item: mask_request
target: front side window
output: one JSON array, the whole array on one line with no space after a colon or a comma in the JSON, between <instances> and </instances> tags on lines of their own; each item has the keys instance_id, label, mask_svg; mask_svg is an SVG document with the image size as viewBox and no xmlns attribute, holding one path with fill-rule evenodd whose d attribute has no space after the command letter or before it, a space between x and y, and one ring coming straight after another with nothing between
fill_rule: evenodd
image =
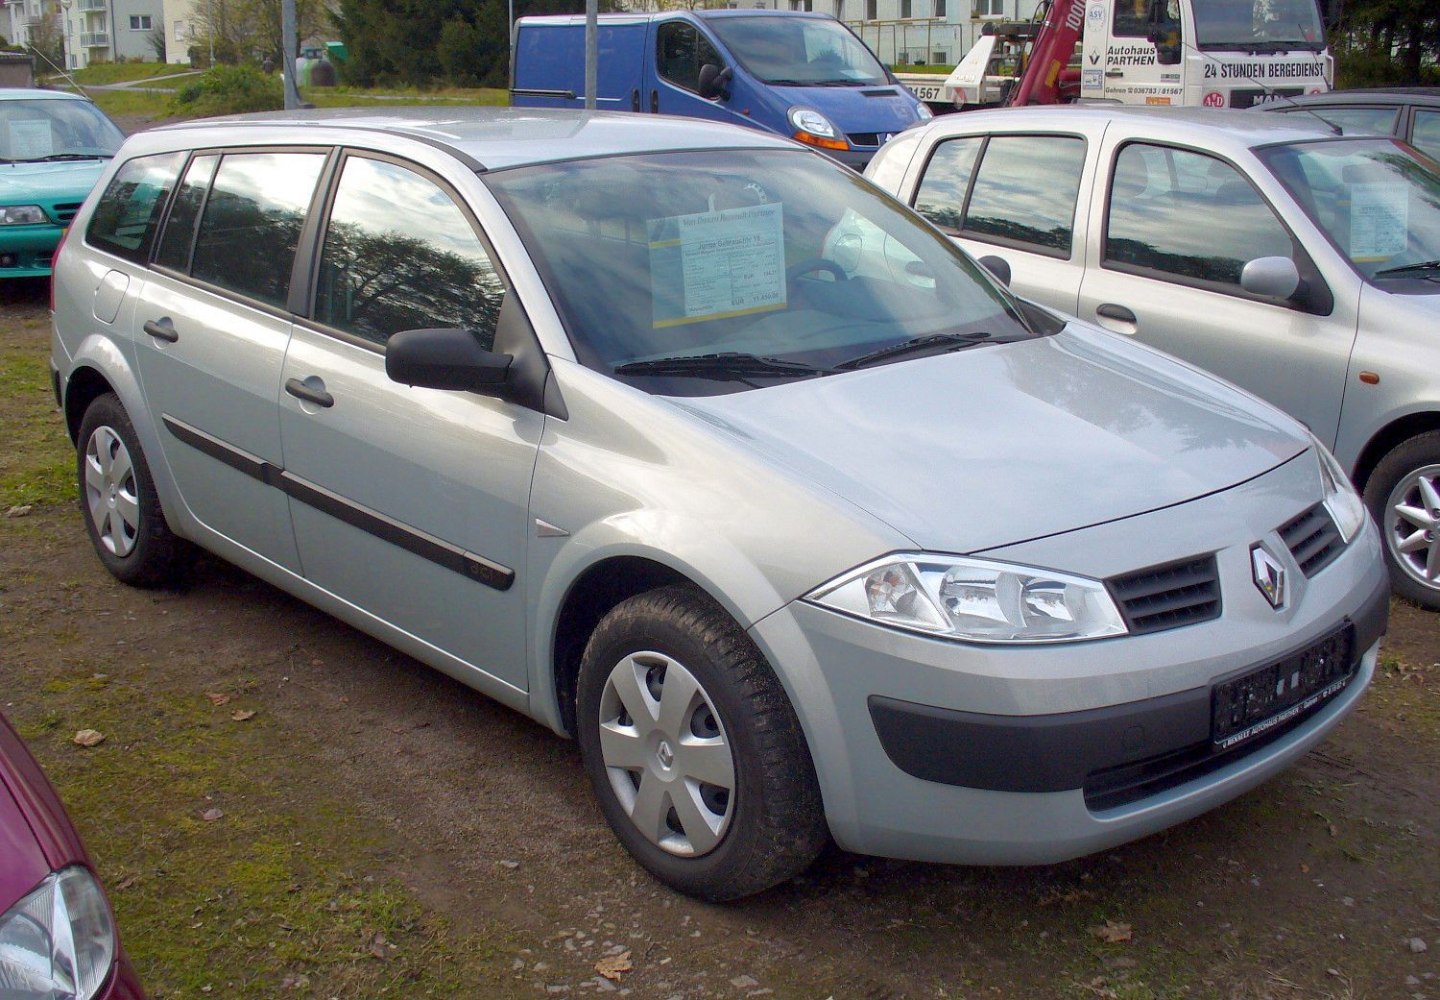
<instances>
[{"instance_id":1,"label":"front side window","mask_svg":"<svg viewBox=\"0 0 1440 1000\"><path fill-rule=\"evenodd\" d=\"M326 156L322 152L230 153L221 159L204 206L195 242L191 274L196 278L273 306L285 306L300 231Z\"/></svg>"},{"instance_id":2,"label":"front side window","mask_svg":"<svg viewBox=\"0 0 1440 1000\"><path fill-rule=\"evenodd\" d=\"M972 136L953 139L937 144L918 186L914 204L917 211L950 235L959 235L963 224L965 203L975 163L984 144L984 136Z\"/></svg>"},{"instance_id":3,"label":"front side window","mask_svg":"<svg viewBox=\"0 0 1440 1000\"><path fill-rule=\"evenodd\" d=\"M1400 291L1412 280L1418 291L1433 292L1440 271L1440 199L1440 165L1409 150L1400 142L1373 137L1281 145L1257 150L1257 154L1344 257L1363 277L1389 290Z\"/></svg>"},{"instance_id":4,"label":"front side window","mask_svg":"<svg viewBox=\"0 0 1440 1000\"><path fill-rule=\"evenodd\" d=\"M845 26L831 19L788 18L782 15L756 15L741 17L717 17L707 22L721 42L750 73L767 83L775 85L884 85L889 82L884 69L865 45Z\"/></svg>"},{"instance_id":5,"label":"front side window","mask_svg":"<svg viewBox=\"0 0 1440 1000\"><path fill-rule=\"evenodd\" d=\"M942 347L959 349L1033 337L1011 300L947 239L847 169L789 151L710 150L610 157L488 172L483 178L518 229L583 364L651 391L679 395L737 391L872 363L873 353L920 338L937 337Z\"/></svg>"},{"instance_id":6,"label":"front side window","mask_svg":"<svg viewBox=\"0 0 1440 1000\"><path fill-rule=\"evenodd\" d=\"M315 311L317 321L380 344L401 330L425 328L463 328L473 331L486 350L492 346L505 286L465 213L442 187L416 171L390 162L352 156L345 161L323 242Z\"/></svg>"},{"instance_id":7,"label":"front side window","mask_svg":"<svg viewBox=\"0 0 1440 1000\"><path fill-rule=\"evenodd\" d=\"M700 68L707 63L723 68L723 61L708 38L692 25L682 21L671 21L658 26L656 37L657 71L662 78L681 88L698 93Z\"/></svg>"},{"instance_id":8,"label":"front side window","mask_svg":"<svg viewBox=\"0 0 1440 1000\"><path fill-rule=\"evenodd\" d=\"M993 136L983 153L967 209L964 230L968 234L1033 245L1068 257L1071 249L1074 214L1086 148L1083 138L1063 136Z\"/></svg>"},{"instance_id":9,"label":"front side window","mask_svg":"<svg viewBox=\"0 0 1440 1000\"><path fill-rule=\"evenodd\" d=\"M1120 149L1112 177L1105 239L1104 266L1124 270L1133 269L1188 281L1218 284L1239 291L1241 269L1251 259L1268 256L1295 257L1296 251L1290 235L1261 196L1235 167L1217 158L1186 150L1132 143Z\"/></svg>"},{"instance_id":10,"label":"front side window","mask_svg":"<svg viewBox=\"0 0 1440 1000\"><path fill-rule=\"evenodd\" d=\"M124 164L116 174L98 203L86 231L86 241L91 245L136 263L145 262L167 199L174 186L186 155L182 152L135 158Z\"/></svg>"}]
</instances>

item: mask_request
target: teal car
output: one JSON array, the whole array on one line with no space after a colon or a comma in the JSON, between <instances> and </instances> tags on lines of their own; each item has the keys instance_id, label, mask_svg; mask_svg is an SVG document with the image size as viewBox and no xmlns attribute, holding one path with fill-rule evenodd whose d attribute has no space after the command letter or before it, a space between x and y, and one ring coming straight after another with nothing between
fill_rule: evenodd
<instances>
[{"instance_id":1,"label":"teal car","mask_svg":"<svg viewBox=\"0 0 1440 1000\"><path fill-rule=\"evenodd\" d=\"M52 256L60 237L125 137L118 127L88 99L68 93L33 89L0 89L0 279L50 276Z\"/></svg>"}]
</instances>

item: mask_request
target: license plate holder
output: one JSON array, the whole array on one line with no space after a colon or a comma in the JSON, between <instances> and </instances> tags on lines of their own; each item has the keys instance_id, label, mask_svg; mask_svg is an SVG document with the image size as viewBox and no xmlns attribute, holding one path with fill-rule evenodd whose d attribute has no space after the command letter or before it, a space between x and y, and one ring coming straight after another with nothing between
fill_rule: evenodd
<instances>
[{"instance_id":1,"label":"license plate holder","mask_svg":"<svg viewBox=\"0 0 1440 1000\"><path fill-rule=\"evenodd\" d=\"M1281 659L1219 682L1212 687L1212 743L1217 750L1226 750L1259 736L1311 710L1345 689L1354 677L1354 626L1347 624L1319 641Z\"/></svg>"}]
</instances>

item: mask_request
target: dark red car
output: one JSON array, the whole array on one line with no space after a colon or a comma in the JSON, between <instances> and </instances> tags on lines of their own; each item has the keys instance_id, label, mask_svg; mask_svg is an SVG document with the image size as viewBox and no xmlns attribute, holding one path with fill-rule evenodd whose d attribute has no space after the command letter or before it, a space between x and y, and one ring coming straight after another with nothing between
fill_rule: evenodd
<instances>
[{"instance_id":1,"label":"dark red car","mask_svg":"<svg viewBox=\"0 0 1440 1000\"><path fill-rule=\"evenodd\" d=\"M109 903L95 874L91 860L53 787L13 727L0 715L0 997L11 1000L143 1000L144 994L120 945Z\"/></svg>"}]
</instances>

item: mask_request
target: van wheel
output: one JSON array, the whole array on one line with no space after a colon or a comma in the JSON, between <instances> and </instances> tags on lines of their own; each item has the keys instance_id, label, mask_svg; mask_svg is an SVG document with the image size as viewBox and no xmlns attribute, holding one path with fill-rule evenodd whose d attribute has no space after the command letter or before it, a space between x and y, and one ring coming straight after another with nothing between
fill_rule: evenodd
<instances>
[{"instance_id":1,"label":"van wheel","mask_svg":"<svg viewBox=\"0 0 1440 1000\"><path fill-rule=\"evenodd\" d=\"M102 563L121 582L148 588L176 582L183 567L184 543L172 534L165 520L147 464L126 411L113 393L98 396L86 410L78 435L77 474L81 505L90 539Z\"/></svg>"},{"instance_id":2,"label":"van wheel","mask_svg":"<svg viewBox=\"0 0 1440 1000\"><path fill-rule=\"evenodd\" d=\"M671 586L641 594L617 605L598 625L583 655L577 695L577 728L582 758L606 819L627 850L659 880L682 892L714 902L761 892L807 869L828 839L819 791L808 749L790 702L763 656L740 627L705 595L688 586Z\"/></svg>"},{"instance_id":3,"label":"van wheel","mask_svg":"<svg viewBox=\"0 0 1440 1000\"><path fill-rule=\"evenodd\" d=\"M1426 608L1440 611L1440 431L1430 431L1405 441L1387 454L1376 467L1366 483L1364 501L1380 527L1394 592Z\"/></svg>"}]
</instances>

